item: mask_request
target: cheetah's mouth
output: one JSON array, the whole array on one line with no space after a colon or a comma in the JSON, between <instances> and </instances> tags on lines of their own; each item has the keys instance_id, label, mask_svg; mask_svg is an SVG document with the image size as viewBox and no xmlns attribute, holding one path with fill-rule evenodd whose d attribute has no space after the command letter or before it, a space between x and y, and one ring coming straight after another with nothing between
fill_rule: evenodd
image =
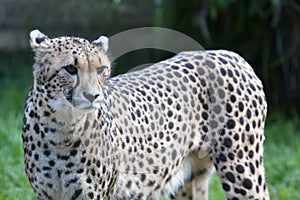
<instances>
[{"instance_id":1,"label":"cheetah's mouth","mask_svg":"<svg viewBox=\"0 0 300 200\"><path fill-rule=\"evenodd\" d=\"M90 112L91 111L95 110L95 108L97 108L101 105L97 105L100 104L97 100L89 105L84 105L84 106L80 104L86 104L84 103L85 101L74 100L73 89L71 89L67 92L66 97L67 101L73 106L79 109Z\"/></svg>"},{"instance_id":2,"label":"cheetah's mouth","mask_svg":"<svg viewBox=\"0 0 300 200\"><path fill-rule=\"evenodd\" d=\"M67 101L71 104L72 104L73 96L73 89L69 90L66 96Z\"/></svg>"}]
</instances>

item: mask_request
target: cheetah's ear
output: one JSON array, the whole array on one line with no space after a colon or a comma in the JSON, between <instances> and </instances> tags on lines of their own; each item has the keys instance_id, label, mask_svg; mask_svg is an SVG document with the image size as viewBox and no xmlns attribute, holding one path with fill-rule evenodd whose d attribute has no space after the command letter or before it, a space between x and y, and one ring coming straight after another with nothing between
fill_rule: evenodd
<instances>
[{"instance_id":1,"label":"cheetah's ear","mask_svg":"<svg viewBox=\"0 0 300 200\"><path fill-rule=\"evenodd\" d=\"M99 47L105 51L106 53L108 49L108 38L104 36L100 36L98 39L93 41L92 44L93 44Z\"/></svg>"},{"instance_id":2,"label":"cheetah's ear","mask_svg":"<svg viewBox=\"0 0 300 200\"><path fill-rule=\"evenodd\" d=\"M31 31L30 36L30 44L32 48L32 49L36 50L34 49L41 48L48 48L50 45L50 40L47 35L44 34L39 31L40 30L34 29L36 30Z\"/></svg>"}]
</instances>

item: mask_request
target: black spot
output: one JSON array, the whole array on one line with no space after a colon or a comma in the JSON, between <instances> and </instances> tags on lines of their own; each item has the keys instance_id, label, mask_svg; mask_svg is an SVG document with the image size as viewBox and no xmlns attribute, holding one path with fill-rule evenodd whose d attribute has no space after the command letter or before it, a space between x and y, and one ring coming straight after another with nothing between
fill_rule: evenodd
<instances>
[{"instance_id":1,"label":"black spot","mask_svg":"<svg viewBox=\"0 0 300 200\"><path fill-rule=\"evenodd\" d=\"M256 186L256 192L259 193L259 188L260 187Z\"/></svg>"},{"instance_id":2,"label":"black spot","mask_svg":"<svg viewBox=\"0 0 300 200\"><path fill-rule=\"evenodd\" d=\"M254 153L251 149L248 154L249 158L252 159L254 155Z\"/></svg>"},{"instance_id":3,"label":"black spot","mask_svg":"<svg viewBox=\"0 0 300 200\"><path fill-rule=\"evenodd\" d=\"M173 129L174 125L173 122L169 122L168 127L169 129Z\"/></svg>"},{"instance_id":4,"label":"black spot","mask_svg":"<svg viewBox=\"0 0 300 200\"><path fill-rule=\"evenodd\" d=\"M230 98L231 102L235 103L236 99L235 95L231 95Z\"/></svg>"},{"instance_id":5,"label":"black spot","mask_svg":"<svg viewBox=\"0 0 300 200\"><path fill-rule=\"evenodd\" d=\"M86 131L89 127L89 120L86 120L84 126L84 131Z\"/></svg>"},{"instance_id":6,"label":"black spot","mask_svg":"<svg viewBox=\"0 0 300 200\"><path fill-rule=\"evenodd\" d=\"M255 86L251 83L249 85L252 90L255 91L256 91L256 90Z\"/></svg>"},{"instance_id":7,"label":"black spot","mask_svg":"<svg viewBox=\"0 0 300 200\"><path fill-rule=\"evenodd\" d=\"M44 153L44 155L48 157L50 154L51 154L49 150L45 150Z\"/></svg>"},{"instance_id":8,"label":"black spot","mask_svg":"<svg viewBox=\"0 0 300 200\"><path fill-rule=\"evenodd\" d=\"M139 164L138 164L140 168L143 168L144 167L144 163L143 162L139 162Z\"/></svg>"},{"instance_id":9,"label":"black spot","mask_svg":"<svg viewBox=\"0 0 300 200\"><path fill-rule=\"evenodd\" d=\"M170 109L167 114L169 116L167 117L172 117L173 113Z\"/></svg>"},{"instance_id":10,"label":"black spot","mask_svg":"<svg viewBox=\"0 0 300 200\"><path fill-rule=\"evenodd\" d=\"M39 155L38 154L34 154L35 161L36 159L38 162L39 158Z\"/></svg>"},{"instance_id":11,"label":"black spot","mask_svg":"<svg viewBox=\"0 0 300 200\"><path fill-rule=\"evenodd\" d=\"M174 74L176 77L181 78L182 77L181 73L180 73L176 71L175 70Z\"/></svg>"},{"instance_id":12,"label":"black spot","mask_svg":"<svg viewBox=\"0 0 300 200\"><path fill-rule=\"evenodd\" d=\"M251 111L248 109L247 108L246 115L249 120L251 117Z\"/></svg>"},{"instance_id":13,"label":"black spot","mask_svg":"<svg viewBox=\"0 0 300 200\"><path fill-rule=\"evenodd\" d=\"M197 71L200 75L204 75L205 72L202 67L198 67L197 70Z\"/></svg>"},{"instance_id":14,"label":"black spot","mask_svg":"<svg viewBox=\"0 0 300 200\"><path fill-rule=\"evenodd\" d=\"M203 104L203 108L206 110L208 110L209 106L208 108L208 104Z\"/></svg>"},{"instance_id":15,"label":"black spot","mask_svg":"<svg viewBox=\"0 0 300 200\"><path fill-rule=\"evenodd\" d=\"M233 153L229 153L228 156L230 160L234 160L234 154Z\"/></svg>"},{"instance_id":16,"label":"black spot","mask_svg":"<svg viewBox=\"0 0 300 200\"><path fill-rule=\"evenodd\" d=\"M227 75L226 74L226 70L223 68L221 68L220 71L223 76Z\"/></svg>"},{"instance_id":17,"label":"black spot","mask_svg":"<svg viewBox=\"0 0 300 200\"><path fill-rule=\"evenodd\" d=\"M242 183L242 184L246 189L250 190L252 187L252 181L250 179L246 178L245 178Z\"/></svg>"},{"instance_id":18,"label":"black spot","mask_svg":"<svg viewBox=\"0 0 300 200\"><path fill-rule=\"evenodd\" d=\"M137 199L142 199L142 198L144 194L142 193L140 193L137 195Z\"/></svg>"},{"instance_id":19,"label":"black spot","mask_svg":"<svg viewBox=\"0 0 300 200\"><path fill-rule=\"evenodd\" d=\"M254 175L255 173L255 168L253 164L251 162L249 165L251 173Z\"/></svg>"},{"instance_id":20,"label":"black spot","mask_svg":"<svg viewBox=\"0 0 300 200\"><path fill-rule=\"evenodd\" d=\"M38 124L36 123L33 128L37 135L39 133L40 129Z\"/></svg>"},{"instance_id":21,"label":"black spot","mask_svg":"<svg viewBox=\"0 0 300 200\"><path fill-rule=\"evenodd\" d=\"M104 164L102 168L102 173L105 174L106 170L106 166Z\"/></svg>"},{"instance_id":22,"label":"black spot","mask_svg":"<svg viewBox=\"0 0 300 200\"><path fill-rule=\"evenodd\" d=\"M226 110L228 113L232 112L232 107L228 102L226 105Z\"/></svg>"},{"instance_id":23,"label":"black spot","mask_svg":"<svg viewBox=\"0 0 300 200\"><path fill-rule=\"evenodd\" d=\"M252 146L254 143L254 139L255 141L254 135L250 135L249 137L249 141Z\"/></svg>"},{"instance_id":24,"label":"black spot","mask_svg":"<svg viewBox=\"0 0 300 200\"><path fill-rule=\"evenodd\" d=\"M174 161L177 155L177 151L175 150L173 150L172 153L172 158Z\"/></svg>"},{"instance_id":25,"label":"black spot","mask_svg":"<svg viewBox=\"0 0 300 200\"><path fill-rule=\"evenodd\" d=\"M224 140L223 144L228 148L230 148L232 145L232 140L228 137L227 136Z\"/></svg>"},{"instance_id":26,"label":"black spot","mask_svg":"<svg viewBox=\"0 0 300 200\"><path fill-rule=\"evenodd\" d=\"M241 150L239 150L238 155L238 156L241 160L243 157L243 151Z\"/></svg>"},{"instance_id":27,"label":"black spot","mask_svg":"<svg viewBox=\"0 0 300 200\"><path fill-rule=\"evenodd\" d=\"M153 186L155 183L155 181L149 181L148 184L148 186Z\"/></svg>"},{"instance_id":28,"label":"black spot","mask_svg":"<svg viewBox=\"0 0 300 200\"><path fill-rule=\"evenodd\" d=\"M236 133L234 136L234 138L237 142L239 139L239 134Z\"/></svg>"},{"instance_id":29,"label":"black spot","mask_svg":"<svg viewBox=\"0 0 300 200\"><path fill-rule=\"evenodd\" d=\"M67 164L66 167L69 168L73 167L74 165L75 164L71 162Z\"/></svg>"},{"instance_id":30,"label":"black spot","mask_svg":"<svg viewBox=\"0 0 300 200\"><path fill-rule=\"evenodd\" d=\"M148 160L149 165L150 165L154 163L154 160L151 158L146 159Z\"/></svg>"},{"instance_id":31,"label":"black spot","mask_svg":"<svg viewBox=\"0 0 300 200\"><path fill-rule=\"evenodd\" d=\"M95 176L96 172L94 168L92 168L91 171L91 175L94 176Z\"/></svg>"},{"instance_id":32,"label":"black spot","mask_svg":"<svg viewBox=\"0 0 300 200\"><path fill-rule=\"evenodd\" d=\"M55 161L54 160L50 160L49 163L49 164L52 168L55 164Z\"/></svg>"},{"instance_id":33,"label":"black spot","mask_svg":"<svg viewBox=\"0 0 300 200\"><path fill-rule=\"evenodd\" d=\"M131 100L131 103L133 107L136 107L136 103L135 102Z\"/></svg>"},{"instance_id":34,"label":"black spot","mask_svg":"<svg viewBox=\"0 0 300 200\"><path fill-rule=\"evenodd\" d=\"M94 196L93 192L89 192L88 195L90 198L91 199L95 198L94 197Z\"/></svg>"},{"instance_id":35,"label":"black spot","mask_svg":"<svg viewBox=\"0 0 300 200\"><path fill-rule=\"evenodd\" d=\"M168 98L167 103L168 101L168 105L172 105L173 101L171 98Z\"/></svg>"},{"instance_id":36,"label":"black spot","mask_svg":"<svg viewBox=\"0 0 300 200\"><path fill-rule=\"evenodd\" d=\"M76 176L75 178L68 180L68 184L75 183L77 182L78 178Z\"/></svg>"},{"instance_id":37,"label":"black spot","mask_svg":"<svg viewBox=\"0 0 300 200\"><path fill-rule=\"evenodd\" d=\"M35 113L32 111L30 111L29 115L32 119L34 117Z\"/></svg>"},{"instance_id":38,"label":"black spot","mask_svg":"<svg viewBox=\"0 0 300 200\"><path fill-rule=\"evenodd\" d=\"M77 154L77 150L73 149L72 151L71 149L70 156L76 156Z\"/></svg>"},{"instance_id":39,"label":"black spot","mask_svg":"<svg viewBox=\"0 0 300 200\"><path fill-rule=\"evenodd\" d=\"M170 181L171 177L172 176L168 176L165 182L166 182L166 183Z\"/></svg>"},{"instance_id":40,"label":"black spot","mask_svg":"<svg viewBox=\"0 0 300 200\"><path fill-rule=\"evenodd\" d=\"M131 116L133 121L135 121L136 118L134 114L131 112Z\"/></svg>"},{"instance_id":41,"label":"black spot","mask_svg":"<svg viewBox=\"0 0 300 200\"><path fill-rule=\"evenodd\" d=\"M70 156L66 155L57 155L57 158L63 160L68 160Z\"/></svg>"},{"instance_id":42,"label":"black spot","mask_svg":"<svg viewBox=\"0 0 300 200\"><path fill-rule=\"evenodd\" d=\"M244 196L246 195L246 191L244 189L240 189L240 194Z\"/></svg>"},{"instance_id":43,"label":"black spot","mask_svg":"<svg viewBox=\"0 0 300 200\"><path fill-rule=\"evenodd\" d=\"M79 147L79 146L81 142L81 140L77 140L73 145L72 147L75 148Z\"/></svg>"},{"instance_id":44,"label":"black spot","mask_svg":"<svg viewBox=\"0 0 300 200\"><path fill-rule=\"evenodd\" d=\"M193 75L189 75L189 79L193 82L195 83L196 81L195 77Z\"/></svg>"},{"instance_id":45,"label":"black spot","mask_svg":"<svg viewBox=\"0 0 300 200\"><path fill-rule=\"evenodd\" d=\"M32 143L31 146L31 150L34 151L36 147L34 143Z\"/></svg>"},{"instance_id":46,"label":"black spot","mask_svg":"<svg viewBox=\"0 0 300 200\"><path fill-rule=\"evenodd\" d=\"M46 111L45 110L43 115L46 117L49 117L50 116L50 112Z\"/></svg>"},{"instance_id":47,"label":"black spot","mask_svg":"<svg viewBox=\"0 0 300 200\"><path fill-rule=\"evenodd\" d=\"M182 69L183 73L188 74L190 72L186 69Z\"/></svg>"},{"instance_id":48,"label":"black spot","mask_svg":"<svg viewBox=\"0 0 300 200\"><path fill-rule=\"evenodd\" d=\"M178 70L180 68L176 65L172 65L171 68L175 70Z\"/></svg>"},{"instance_id":49,"label":"black spot","mask_svg":"<svg viewBox=\"0 0 300 200\"><path fill-rule=\"evenodd\" d=\"M208 115L207 112L202 112L202 117L205 121L206 120L208 119Z\"/></svg>"},{"instance_id":50,"label":"black spot","mask_svg":"<svg viewBox=\"0 0 300 200\"><path fill-rule=\"evenodd\" d=\"M158 88L163 88L163 85L159 83L157 83Z\"/></svg>"},{"instance_id":51,"label":"black spot","mask_svg":"<svg viewBox=\"0 0 300 200\"><path fill-rule=\"evenodd\" d=\"M220 161L225 162L227 161L227 159L225 155L224 154L220 154L218 158L219 158Z\"/></svg>"},{"instance_id":52,"label":"black spot","mask_svg":"<svg viewBox=\"0 0 300 200\"><path fill-rule=\"evenodd\" d=\"M232 84L230 83L228 83L228 90L231 92L235 91L234 90L234 88Z\"/></svg>"},{"instance_id":53,"label":"black spot","mask_svg":"<svg viewBox=\"0 0 300 200\"><path fill-rule=\"evenodd\" d=\"M175 132L173 135L174 140L175 140L179 137L178 136Z\"/></svg>"},{"instance_id":54,"label":"black spot","mask_svg":"<svg viewBox=\"0 0 300 200\"><path fill-rule=\"evenodd\" d=\"M126 184L127 189L128 188L131 188L132 182L130 179Z\"/></svg>"},{"instance_id":55,"label":"black spot","mask_svg":"<svg viewBox=\"0 0 300 200\"><path fill-rule=\"evenodd\" d=\"M236 171L239 173L244 173L244 171L245 171L243 166L239 164L236 166Z\"/></svg>"},{"instance_id":56,"label":"black spot","mask_svg":"<svg viewBox=\"0 0 300 200\"><path fill-rule=\"evenodd\" d=\"M235 121L231 119L230 118L227 122L227 128L232 129L235 127Z\"/></svg>"},{"instance_id":57,"label":"black spot","mask_svg":"<svg viewBox=\"0 0 300 200\"><path fill-rule=\"evenodd\" d=\"M245 118L241 117L239 119L240 124L243 125L244 123L244 119Z\"/></svg>"},{"instance_id":58,"label":"black spot","mask_svg":"<svg viewBox=\"0 0 300 200\"><path fill-rule=\"evenodd\" d=\"M159 137L161 140L164 136L164 133L162 132L159 133Z\"/></svg>"},{"instance_id":59,"label":"black spot","mask_svg":"<svg viewBox=\"0 0 300 200\"><path fill-rule=\"evenodd\" d=\"M208 131L208 127L204 125L202 128L202 129L206 134Z\"/></svg>"},{"instance_id":60,"label":"black spot","mask_svg":"<svg viewBox=\"0 0 300 200\"><path fill-rule=\"evenodd\" d=\"M82 157L81 159L81 163L85 163L86 161L86 157Z\"/></svg>"},{"instance_id":61,"label":"black spot","mask_svg":"<svg viewBox=\"0 0 300 200\"><path fill-rule=\"evenodd\" d=\"M76 190L74 194L71 198L71 200L73 200L77 199L82 192L82 189L77 189L79 190Z\"/></svg>"},{"instance_id":62,"label":"black spot","mask_svg":"<svg viewBox=\"0 0 300 200\"><path fill-rule=\"evenodd\" d=\"M168 141L170 141L170 136L166 136L166 141L170 142Z\"/></svg>"},{"instance_id":63,"label":"black spot","mask_svg":"<svg viewBox=\"0 0 300 200\"><path fill-rule=\"evenodd\" d=\"M98 160L97 159L96 166L99 168L101 166L101 162Z\"/></svg>"},{"instance_id":64,"label":"black spot","mask_svg":"<svg viewBox=\"0 0 300 200\"><path fill-rule=\"evenodd\" d=\"M235 178L233 174L234 173L229 172L228 171L225 175L228 180L233 183L235 183Z\"/></svg>"},{"instance_id":65,"label":"black spot","mask_svg":"<svg viewBox=\"0 0 300 200\"><path fill-rule=\"evenodd\" d=\"M228 75L229 77L233 77L233 73L229 68L228 70Z\"/></svg>"},{"instance_id":66,"label":"black spot","mask_svg":"<svg viewBox=\"0 0 300 200\"><path fill-rule=\"evenodd\" d=\"M143 173L142 172L140 179L143 183L144 182L146 177L147 176Z\"/></svg>"},{"instance_id":67,"label":"black spot","mask_svg":"<svg viewBox=\"0 0 300 200\"><path fill-rule=\"evenodd\" d=\"M245 128L248 133L250 130L250 125L248 124L247 123Z\"/></svg>"},{"instance_id":68,"label":"black spot","mask_svg":"<svg viewBox=\"0 0 300 200\"><path fill-rule=\"evenodd\" d=\"M256 147L256 151L258 154L259 150L259 143L257 143Z\"/></svg>"},{"instance_id":69,"label":"black spot","mask_svg":"<svg viewBox=\"0 0 300 200\"><path fill-rule=\"evenodd\" d=\"M222 183L222 186L223 190L227 192L230 191L230 186L226 183Z\"/></svg>"},{"instance_id":70,"label":"black spot","mask_svg":"<svg viewBox=\"0 0 300 200\"><path fill-rule=\"evenodd\" d=\"M206 62L204 64L211 68L214 68L215 67L215 63L209 60L206 60Z\"/></svg>"},{"instance_id":71,"label":"black spot","mask_svg":"<svg viewBox=\"0 0 300 200\"><path fill-rule=\"evenodd\" d=\"M189 69L193 69L194 67L192 64L188 63L186 63L185 66L186 67Z\"/></svg>"},{"instance_id":72,"label":"black spot","mask_svg":"<svg viewBox=\"0 0 300 200\"><path fill-rule=\"evenodd\" d=\"M228 62L224 59L222 57L218 57L219 61L223 63L223 64L227 64ZM222 67L221 70L223 69ZM225 71L225 70L224 69L224 71Z\"/></svg>"},{"instance_id":73,"label":"black spot","mask_svg":"<svg viewBox=\"0 0 300 200\"><path fill-rule=\"evenodd\" d=\"M193 57L196 59L201 60L203 59L203 56L199 55Z\"/></svg>"},{"instance_id":74,"label":"black spot","mask_svg":"<svg viewBox=\"0 0 300 200\"><path fill-rule=\"evenodd\" d=\"M86 180L87 183L91 183L92 181L90 177L88 176Z\"/></svg>"},{"instance_id":75,"label":"black spot","mask_svg":"<svg viewBox=\"0 0 300 200\"><path fill-rule=\"evenodd\" d=\"M262 181L262 177L263 176L259 175L258 179L258 183L261 187Z\"/></svg>"},{"instance_id":76,"label":"black spot","mask_svg":"<svg viewBox=\"0 0 300 200\"><path fill-rule=\"evenodd\" d=\"M200 81L202 86L205 87L206 87L206 83L204 79L200 79L202 80Z\"/></svg>"}]
</instances>

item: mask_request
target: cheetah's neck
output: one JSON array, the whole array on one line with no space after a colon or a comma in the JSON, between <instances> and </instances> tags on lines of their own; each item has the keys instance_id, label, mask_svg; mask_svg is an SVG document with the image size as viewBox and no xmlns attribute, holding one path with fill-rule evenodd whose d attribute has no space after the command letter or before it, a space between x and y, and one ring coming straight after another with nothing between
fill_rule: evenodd
<instances>
[{"instance_id":1,"label":"cheetah's neck","mask_svg":"<svg viewBox=\"0 0 300 200\"><path fill-rule=\"evenodd\" d=\"M33 184L38 186L42 183L57 184L53 189L46 192L57 199L71 199L66 194L71 194L76 190L80 190L87 191L90 186L101 180L105 183L102 190L98 193L112 191L111 187L114 182L112 178L116 171L114 147L110 137L111 123L109 120L108 108L99 109L84 115L76 112L73 119L72 114L70 110L61 110L51 107L48 103L50 100L43 99L44 94L40 92L33 92L39 90L31 90L27 99L26 103L23 133L24 141L24 148L29 149L31 145L30 137L34 134L34 143L38 144L40 140L41 145L34 150L39 157L35 162L36 169L42 169L47 167L48 163L55 163L49 172L49 177L45 177L43 173L39 171L35 172L35 176ZM76 185L69 187L64 187L71 183L75 176L82 184L80 186ZM96 173L100 175L97 179L92 178L87 182L86 173ZM78 174L78 169L81 169L87 172ZM107 174L110 174L109 179L107 179ZM105 107L106 103L101 106ZM66 170L65 166L69 166Z\"/></svg>"}]
</instances>

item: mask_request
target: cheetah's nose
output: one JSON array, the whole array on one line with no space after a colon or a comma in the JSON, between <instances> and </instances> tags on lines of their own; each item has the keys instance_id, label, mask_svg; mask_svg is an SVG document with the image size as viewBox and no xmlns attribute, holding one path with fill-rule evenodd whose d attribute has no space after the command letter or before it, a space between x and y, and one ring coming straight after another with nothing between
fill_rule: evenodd
<instances>
[{"instance_id":1,"label":"cheetah's nose","mask_svg":"<svg viewBox=\"0 0 300 200\"><path fill-rule=\"evenodd\" d=\"M101 95L97 93L98 94L93 94L85 92L83 93L84 97L86 97L91 103Z\"/></svg>"}]
</instances>

